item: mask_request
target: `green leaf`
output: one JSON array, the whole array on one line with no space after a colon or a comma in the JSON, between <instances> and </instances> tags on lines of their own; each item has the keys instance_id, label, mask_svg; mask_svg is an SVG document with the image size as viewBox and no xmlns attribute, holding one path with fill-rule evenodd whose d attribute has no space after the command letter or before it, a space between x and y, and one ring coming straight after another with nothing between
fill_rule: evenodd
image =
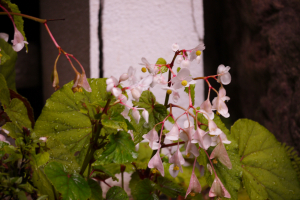
<instances>
[{"instance_id":1,"label":"green leaf","mask_svg":"<svg viewBox=\"0 0 300 200\"><path fill-rule=\"evenodd\" d=\"M124 117L120 114L119 114L116 116L109 117L109 116L104 114L103 116L102 114L102 119L101 121L102 125L108 128L117 129L123 129L124 131L128 131L127 128L127 124Z\"/></svg>"},{"instance_id":2,"label":"green leaf","mask_svg":"<svg viewBox=\"0 0 300 200\"><path fill-rule=\"evenodd\" d=\"M45 173L54 186L62 195L63 200L70 199L68 200L77 199L84 200L89 198L91 195L91 190L87 182L82 176L77 173L70 174L67 172L62 164L57 162L52 162L48 164L47 164L45 168Z\"/></svg>"},{"instance_id":3,"label":"green leaf","mask_svg":"<svg viewBox=\"0 0 300 200\"><path fill-rule=\"evenodd\" d=\"M48 195L43 195L39 197L38 196L37 200L47 200L48 199Z\"/></svg>"},{"instance_id":4,"label":"green leaf","mask_svg":"<svg viewBox=\"0 0 300 200\"><path fill-rule=\"evenodd\" d=\"M158 58L157 62L155 63L159 65L163 65L165 66L161 66L160 70L161 71L157 73L159 74L160 73L164 73L168 71L168 69L165 65L167 64L166 60L163 58Z\"/></svg>"},{"instance_id":5,"label":"green leaf","mask_svg":"<svg viewBox=\"0 0 300 200\"><path fill-rule=\"evenodd\" d=\"M0 101L2 105L7 106L9 105L10 101L10 93L6 83L5 77L0 73Z\"/></svg>"},{"instance_id":6,"label":"green leaf","mask_svg":"<svg viewBox=\"0 0 300 200\"><path fill-rule=\"evenodd\" d=\"M26 195L24 191L19 191L17 194L19 200L27 200L27 199Z\"/></svg>"},{"instance_id":7,"label":"green leaf","mask_svg":"<svg viewBox=\"0 0 300 200\"><path fill-rule=\"evenodd\" d=\"M156 184L148 179L143 179L145 180L142 180L137 183L136 183L134 188L131 188L131 192L134 199L137 200L159 200L158 196L155 194Z\"/></svg>"},{"instance_id":8,"label":"green leaf","mask_svg":"<svg viewBox=\"0 0 300 200\"><path fill-rule=\"evenodd\" d=\"M15 52L12 48L12 46L1 38L0 37L0 42L1 52L2 54L2 51L10 57L11 58L5 61L5 62L0 64L0 73L4 76L7 83L8 88L13 90L16 91L16 87L15 78L16 77L15 66L17 58L17 52Z\"/></svg>"},{"instance_id":9,"label":"green leaf","mask_svg":"<svg viewBox=\"0 0 300 200\"><path fill-rule=\"evenodd\" d=\"M46 164L48 162L49 158L49 153L47 152L41 152L41 153L34 155L32 155L34 162L34 163L36 167L37 168L41 166Z\"/></svg>"},{"instance_id":10,"label":"green leaf","mask_svg":"<svg viewBox=\"0 0 300 200\"><path fill-rule=\"evenodd\" d=\"M196 84L190 84L191 96L193 106L195 103L195 88ZM189 87L185 87L184 91L188 94L189 94Z\"/></svg>"},{"instance_id":11,"label":"green leaf","mask_svg":"<svg viewBox=\"0 0 300 200\"><path fill-rule=\"evenodd\" d=\"M2 49L1 48L0 55L0 65L3 65L6 61L10 59L10 56L6 54L4 50Z\"/></svg>"},{"instance_id":12,"label":"green leaf","mask_svg":"<svg viewBox=\"0 0 300 200\"><path fill-rule=\"evenodd\" d=\"M293 200L299 199L300 193L300 186L296 177L297 175L292 166L291 162L287 156L283 146L277 141L274 135L258 123L247 119L240 119L232 126L231 130L232 136L236 139L239 146L239 154L242 166L243 173L242 180L243 178L243 183L251 200L254 199L264 199L281 200L286 199Z\"/></svg>"},{"instance_id":13,"label":"green leaf","mask_svg":"<svg viewBox=\"0 0 300 200\"><path fill-rule=\"evenodd\" d=\"M0 160L5 154L5 152L4 147L10 145L8 143L1 141L0 142Z\"/></svg>"},{"instance_id":14,"label":"green leaf","mask_svg":"<svg viewBox=\"0 0 300 200\"><path fill-rule=\"evenodd\" d=\"M27 113L27 109L22 101L16 98L12 99L9 105L6 109L4 109L7 114L12 122L10 122L6 123L3 127L4 129L9 131L9 136L15 138L22 137L23 135L23 127L28 128L30 131L31 127L31 122L28 117Z\"/></svg>"},{"instance_id":15,"label":"green leaf","mask_svg":"<svg viewBox=\"0 0 300 200\"><path fill-rule=\"evenodd\" d=\"M80 111L85 109L83 104L95 102L99 100L107 101L108 97L106 90L106 86L105 79L87 79L93 92L85 92L87 91L73 93L72 89L73 81L65 85L59 90L54 93L46 102L46 104L42 111L42 113L36 122L33 135L37 139L40 137L46 137L55 139L62 142L67 149L73 154L78 151L82 152L87 150L90 143L92 128L90 117Z\"/></svg>"},{"instance_id":16,"label":"green leaf","mask_svg":"<svg viewBox=\"0 0 300 200\"><path fill-rule=\"evenodd\" d=\"M99 170L103 172L105 174L110 177L112 177L113 180L118 180L113 173L111 173L108 169L103 166L99 165L95 166L93 166L94 171L95 170Z\"/></svg>"},{"instance_id":17,"label":"green leaf","mask_svg":"<svg viewBox=\"0 0 300 200\"><path fill-rule=\"evenodd\" d=\"M164 120L167 116L167 109L162 105L157 103L156 100L155 96L151 92L147 90L142 93L140 99L139 97L139 102L134 101L132 102L134 106L136 106L140 108L144 108L148 111L149 115L149 123L147 124L143 118L141 118L139 124L136 123L132 116L131 111L129 113L133 127L135 128L135 131L133 131L135 144L136 144L143 140L142 136L150 131L155 125L156 124ZM161 128L161 124L160 124L155 127L158 132Z\"/></svg>"},{"instance_id":18,"label":"green leaf","mask_svg":"<svg viewBox=\"0 0 300 200\"><path fill-rule=\"evenodd\" d=\"M13 15L15 26L16 24L17 29L21 32L23 36L25 41L27 41L24 30L24 22L22 16L14 15ZM4 4L5 2L7 6L5 7L10 11L16 13L21 13L17 5L10 2L10 0L1 0ZM28 46L29 45L25 44L26 50L28 53Z\"/></svg>"},{"instance_id":19,"label":"green leaf","mask_svg":"<svg viewBox=\"0 0 300 200\"><path fill-rule=\"evenodd\" d=\"M121 164L131 162L135 159L137 158L137 154L135 151L135 146L130 136L127 132L121 131L120 131L116 134L112 134L108 137L110 141L105 147L106 149L99 155L95 154L95 157L97 161L93 164L96 165L101 165L110 163L114 163Z\"/></svg>"},{"instance_id":20,"label":"green leaf","mask_svg":"<svg viewBox=\"0 0 300 200\"><path fill-rule=\"evenodd\" d=\"M124 190L120 187L116 186L112 186L114 187L111 187L108 191L106 195L106 200L129 200L128 196Z\"/></svg>"},{"instance_id":21,"label":"green leaf","mask_svg":"<svg viewBox=\"0 0 300 200\"><path fill-rule=\"evenodd\" d=\"M49 200L53 200L57 199L58 195L54 190L53 192L53 187L49 180L48 180L46 176L41 168L34 170L33 174L32 179L31 179L35 187L37 187L40 194L43 195L47 195Z\"/></svg>"},{"instance_id":22,"label":"green leaf","mask_svg":"<svg viewBox=\"0 0 300 200\"><path fill-rule=\"evenodd\" d=\"M102 197L102 190L100 186L100 184L99 184L95 181L91 179L88 179L88 184L91 190L91 198L90 196L89 200L100 200L104 199Z\"/></svg>"},{"instance_id":23,"label":"green leaf","mask_svg":"<svg viewBox=\"0 0 300 200\"><path fill-rule=\"evenodd\" d=\"M169 197L175 198L176 197L180 195L183 196L185 195L185 190L177 184L168 179L164 177L158 177L157 180L157 186L156 188L162 192L164 194Z\"/></svg>"},{"instance_id":24,"label":"green leaf","mask_svg":"<svg viewBox=\"0 0 300 200\"><path fill-rule=\"evenodd\" d=\"M9 156L5 161L4 159L4 163L10 162L14 162L22 158L22 154L13 146L9 145L10 146L5 146L4 149L5 153L9 154Z\"/></svg>"}]
</instances>

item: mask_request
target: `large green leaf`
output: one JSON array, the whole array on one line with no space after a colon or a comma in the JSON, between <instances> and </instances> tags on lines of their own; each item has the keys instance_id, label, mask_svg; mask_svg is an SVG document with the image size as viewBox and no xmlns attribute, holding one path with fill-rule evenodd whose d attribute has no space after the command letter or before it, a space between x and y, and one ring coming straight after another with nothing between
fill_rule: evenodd
<instances>
[{"instance_id":1,"label":"large green leaf","mask_svg":"<svg viewBox=\"0 0 300 200\"><path fill-rule=\"evenodd\" d=\"M22 101L16 98L12 99L8 107L6 107L5 111L9 117L11 121L11 122L6 123L3 127L5 129L9 131L9 136L15 138L24 136L23 135L23 127L28 128L30 131L31 127L31 122L29 118L28 119L27 109Z\"/></svg>"},{"instance_id":2,"label":"large green leaf","mask_svg":"<svg viewBox=\"0 0 300 200\"><path fill-rule=\"evenodd\" d=\"M33 161L33 163L36 167L37 168L41 166L46 164L49 160L49 153L47 152L41 152L41 153L34 155L32 155Z\"/></svg>"},{"instance_id":3,"label":"large green leaf","mask_svg":"<svg viewBox=\"0 0 300 200\"><path fill-rule=\"evenodd\" d=\"M66 147L73 154L78 151L80 152L87 149L91 139L92 125L89 116L81 111L87 109L83 106L88 103L92 103L101 100L105 101L108 97L106 90L106 86L105 79L88 79L90 85L92 89L91 93L85 91L81 92L73 93L71 89L73 84L73 81L65 85L59 90L54 93L46 102L46 104L42 111L41 115L36 122L34 131L34 135L36 138L43 137L53 138L63 143Z\"/></svg>"},{"instance_id":4,"label":"large green leaf","mask_svg":"<svg viewBox=\"0 0 300 200\"><path fill-rule=\"evenodd\" d=\"M111 116L111 117L107 115L103 115L101 122L103 126L108 127L106 128L119 129L124 129L122 130L127 131L127 124L124 117L120 114L116 115L118 116Z\"/></svg>"},{"instance_id":5,"label":"large green leaf","mask_svg":"<svg viewBox=\"0 0 300 200\"><path fill-rule=\"evenodd\" d=\"M232 136L237 140L239 147L239 154L243 171L243 183L251 200L256 199L261 200L265 199L276 200L282 200L286 199L293 200L299 199L300 193L300 186L298 181L296 172L294 171L291 163L285 152L284 148L276 139L273 134L258 123L247 119L241 119L236 122L231 129Z\"/></svg>"},{"instance_id":6,"label":"large green leaf","mask_svg":"<svg viewBox=\"0 0 300 200\"><path fill-rule=\"evenodd\" d=\"M0 52L1 54L3 50L10 58L8 59L4 62L0 64L0 73L5 77L7 84L8 88L13 89L11 90L16 90L16 86L15 79L16 75L15 70L15 66L17 58L17 53L13 50L11 45L3 40L4 39L0 38L0 42L1 52Z\"/></svg>"},{"instance_id":7,"label":"large green leaf","mask_svg":"<svg viewBox=\"0 0 300 200\"><path fill-rule=\"evenodd\" d=\"M51 162L45 166L45 173L54 186L62 195L63 200L67 200L77 199L84 200L88 199L91 195L91 190L89 186L87 181L80 175L76 173L71 174L67 172L62 164L57 162Z\"/></svg>"},{"instance_id":8,"label":"large green leaf","mask_svg":"<svg viewBox=\"0 0 300 200\"><path fill-rule=\"evenodd\" d=\"M155 194L156 184L148 179L143 179L145 180L141 180L135 184L133 188L131 188L132 195L135 200L157 200L159 199L157 195Z\"/></svg>"},{"instance_id":9,"label":"large green leaf","mask_svg":"<svg viewBox=\"0 0 300 200\"><path fill-rule=\"evenodd\" d=\"M33 181L34 186L38 188L38 191L40 195L48 195L48 199L50 200L54 200L57 199L58 195L56 191L52 189L53 187L51 183L49 181L44 173L44 171L40 168L36 169L38 170L34 170L32 178L32 183Z\"/></svg>"},{"instance_id":10,"label":"large green leaf","mask_svg":"<svg viewBox=\"0 0 300 200\"><path fill-rule=\"evenodd\" d=\"M99 153L95 153L95 158L97 159L94 165L101 165L105 164L114 163L121 164L131 162L135 159L137 158L137 154L135 151L135 147L130 135L126 132L120 130L117 134L113 134L109 135L109 143L105 146L105 150L99 155Z\"/></svg>"},{"instance_id":11,"label":"large green leaf","mask_svg":"<svg viewBox=\"0 0 300 200\"><path fill-rule=\"evenodd\" d=\"M112 186L114 187L111 187L108 191L106 195L106 200L127 200L129 199L127 194L126 193L122 188L116 186Z\"/></svg>"},{"instance_id":12,"label":"large green leaf","mask_svg":"<svg viewBox=\"0 0 300 200\"><path fill-rule=\"evenodd\" d=\"M91 190L91 198L90 196L89 200L101 200L103 199L102 194L102 190L100 186L100 184L95 181L91 179L88 179L88 183Z\"/></svg>"},{"instance_id":13,"label":"large green leaf","mask_svg":"<svg viewBox=\"0 0 300 200\"><path fill-rule=\"evenodd\" d=\"M135 121L132 116L130 111L131 122L135 129L135 131L133 131L134 135L134 140L135 144L139 143L143 139L142 137L143 135L148 133L155 125L156 124L164 120L167 115L167 109L162 105L157 103L156 100L155 96L151 92L147 90L142 93L140 99L139 97L139 102L133 101L133 105L140 108L144 108L148 111L149 115L149 122L145 124L145 121L142 117L138 125ZM160 124L156 126L156 130L159 131L161 127L161 124Z\"/></svg>"},{"instance_id":14,"label":"large green leaf","mask_svg":"<svg viewBox=\"0 0 300 200\"><path fill-rule=\"evenodd\" d=\"M185 190L176 183L164 177L158 177L157 179L157 183L156 188L159 190L164 194L169 197L175 198L176 197L179 195L184 196L185 194Z\"/></svg>"}]
</instances>

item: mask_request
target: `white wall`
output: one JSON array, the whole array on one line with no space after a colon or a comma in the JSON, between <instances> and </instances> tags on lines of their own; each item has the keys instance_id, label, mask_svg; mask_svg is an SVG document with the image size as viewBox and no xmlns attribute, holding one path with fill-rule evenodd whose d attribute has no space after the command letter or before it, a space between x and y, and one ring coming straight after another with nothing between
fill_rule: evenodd
<instances>
[{"instance_id":1,"label":"white wall","mask_svg":"<svg viewBox=\"0 0 300 200\"><path fill-rule=\"evenodd\" d=\"M155 0L151 1L123 0L104 0L103 17L104 70L104 77L109 77L113 75L117 78L123 73L127 71L128 67L132 66L137 68L138 77L145 74L141 73L140 68L141 57L146 57L150 63L155 63L158 57L164 57L170 63L174 54L171 49L171 45L176 42L180 45L180 48L190 49L194 47L199 43L199 38L203 39L204 31L203 19L202 0L196 0L192 1L184 0ZM202 64L193 63L191 70L194 76L203 76L203 68ZM197 105L203 101L203 83L199 82L196 87L197 93ZM157 85L154 89L156 94L163 94L157 95L159 103L164 101L165 91L161 91ZM94 71L97 71L98 65L92 63L95 59L91 53L91 77L95 77ZM92 6L91 11L96 12L95 10L98 0L90 0ZM94 49L90 51L98 55L98 51ZM91 40L91 47L95 46L92 38ZM92 24L91 30L94 28ZM179 66L178 63L175 67Z\"/></svg>"}]
</instances>

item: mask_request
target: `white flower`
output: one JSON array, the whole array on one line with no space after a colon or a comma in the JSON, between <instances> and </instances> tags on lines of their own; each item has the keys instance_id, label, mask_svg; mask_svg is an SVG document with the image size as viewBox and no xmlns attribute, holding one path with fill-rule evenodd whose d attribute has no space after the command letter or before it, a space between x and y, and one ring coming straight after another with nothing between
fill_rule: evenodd
<instances>
[{"instance_id":1,"label":"white flower","mask_svg":"<svg viewBox=\"0 0 300 200\"><path fill-rule=\"evenodd\" d=\"M0 38L4 39L6 42L8 41L9 37L10 36L6 33L0 33Z\"/></svg>"},{"instance_id":2,"label":"white flower","mask_svg":"<svg viewBox=\"0 0 300 200\"><path fill-rule=\"evenodd\" d=\"M167 84L167 82L162 74L158 74L154 76L153 79L152 84L151 82L150 86L153 87L157 84L162 84L163 85Z\"/></svg>"},{"instance_id":3,"label":"white flower","mask_svg":"<svg viewBox=\"0 0 300 200\"><path fill-rule=\"evenodd\" d=\"M150 85L153 81L153 76L151 75L149 75L145 77L137 84L137 88L138 87L140 91L144 91L148 89L150 86Z\"/></svg>"},{"instance_id":4,"label":"white flower","mask_svg":"<svg viewBox=\"0 0 300 200\"><path fill-rule=\"evenodd\" d=\"M188 158L191 152L195 157L197 157L199 156L199 152L196 146L193 144L191 142L193 138L194 132L194 126L191 126L187 128L182 129L184 130L184 131L180 133L180 140L181 138L184 142L185 140L185 144L186 154Z\"/></svg>"},{"instance_id":5,"label":"white flower","mask_svg":"<svg viewBox=\"0 0 300 200\"><path fill-rule=\"evenodd\" d=\"M192 139L191 143L198 143L200 147L206 150L211 146L211 138L207 133L209 132L205 132L205 131L201 129L197 126L197 129L195 133L194 132L193 141Z\"/></svg>"},{"instance_id":6,"label":"white flower","mask_svg":"<svg viewBox=\"0 0 300 200\"><path fill-rule=\"evenodd\" d=\"M18 52L19 51L23 48L25 44L29 44L28 43L27 41L24 41L24 38L21 32L15 27L14 38L14 40L12 40L13 46L11 47L15 50L14 51Z\"/></svg>"},{"instance_id":7,"label":"white flower","mask_svg":"<svg viewBox=\"0 0 300 200\"><path fill-rule=\"evenodd\" d=\"M132 115L138 125L140 118L140 114L138 110L134 107L132 110Z\"/></svg>"},{"instance_id":8,"label":"white flower","mask_svg":"<svg viewBox=\"0 0 300 200\"><path fill-rule=\"evenodd\" d=\"M208 124L209 130L209 134L212 135L221 135L219 134L223 133L218 127L215 123L215 122L210 119L208 119L209 123Z\"/></svg>"},{"instance_id":9,"label":"white flower","mask_svg":"<svg viewBox=\"0 0 300 200\"><path fill-rule=\"evenodd\" d=\"M157 66L156 65L152 65L145 59L147 58L142 57L142 59L141 59L143 63L140 63L140 65L144 65L149 71L150 73L154 75L157 74L157 73L159 70Z\"/></svg>"},{"instance_id":10,"label":"white flower","mask_svg":"<svg viewBox=\"0 0 300 200\"><path fill-rule=\"evenodd\" d=\"M214 114L212 110L212 106L210 102L209 97L207 100L203 102L200 106L200 112L202 112L203 113L205 118L207 119L208 118L212 119L214 118Z\"/></svg>"},{"instance_id":11,"label":"white flower","mask_svg":"<svg viewBox=\"0 0 300 200\"><path fill-rule=\"evenodd\" d=\"M172 46L172 50L175 52L179 49L179 45L176 43L175 42Z\"/></svg>"},{"instance_id":12,"label":"white flower","mask_svg":"<svg viewBox=\"0 0 300 200\"><path fill-rule=\"evenodd\" d=\"M172 78L171 81L173 83L173 87L174 89L178 89L184 86L188 86L188 83L192 81L192 78L190 74L190 70L186 68L184 68L180 70L176 77Z\"/></svg>"},{"instance_id":13,"label":"white flower","mask_svg":"<svg viewBox=\"0 0 300 200\"><path fill-rule=\"evenodd\" d=\"M185 162L185 161L180 151L179 152L179 148L177 148L177 150L169 159L169 163L174 163L169 167L169 171L171 175L171 176L175 178L178 174L180 169L181 172L183 172L181 164L182 166Z\"/></svg>"},{"instance_id":14,"label":"white flower","mask_svg":"<svg viewBox=\"0 0 300 200\"><path fill-rule=\"evenodd\" d=\"M161 89L166 90L168 91L166 92L171 92L173 97L173 101L176 103L180 97L179 92L175 89L172 87L164 87Z\"/></svg>"},{"instance_id":15,"label":"white flower","mask_svg":"<svg viewBox=\"0 0 300 200\"><path fill-rule=\"evenodd\" d=\"M222 84L227 85L231 82L231 76L229 72L227 72L231 69L229 68L231 67L227 66L226 67L222 64L218 66L217 72L218 76L219 74L218 79Z\"/></svg>"},{"instance_id":16,"label":"white flower","mask_svg":"<svg viewBox=\"0 0 300 200\"><path fill-rule=\"evenodd\" d=\"M205 47L204 43L201 42L200 44L193 49L192 50L190 54L190 61L193 61L198 55L195 53L198 51L202 51L206 48Z\"/></svg>"},{"instance_id":17,"label":"white flower","mask_svg":"<svg viewBox=\"0 0 300 200\"><path fill-rule=\"evenodd\" d=\"M231 198L231 196L222 183L218 177L215 177L215 179L209 192L209 197L222 197Z\"/></svg>"},{"instance_id":18,"label":"white flower","mask_svg":"<svg viewBox=\"0 0 300 200\"><path fill-rule=\"evenodd\" d=\"M190 64L190 61L186 59L187 60L182 60L181 64L181 68L189 68Z\"/></svg>"},{"instance_id":19,"label":"white flower","mask_svg":"<svg viewBox=\"0 0 300 200\"><path fill-rule=\"evenodd\" d=\"M149 142L149 145L152 150L158 150L156 149L160 148L161 145L158 143L157 143L159 140L158 134L156 130L155 129L154 127L152 130L151 130L146 134L142 136L145 140Z\"/></svg>"},{"instance_id":20,"label":"white flower","mask_svg":"<svg viewBox=\"0 0 300 200\"><path fill-rule=\"evenodd\" d=\"M130 66L127 73L128 75L128 80L130 85L132 85L136 83L137 81L136 77L135 76L136 69L131 66Z\"/></svg>"},{"instance_id":21,"label":"white flower","mask_svg":"<svg viewBox=\"0 0 300 200\"><path fill-rule=\"evenodd\" d=\"M115 97L119 97L122 93L122 90L120 88L114 87L113 87L111 91L112 93Z\"/></svg>"},{"instance_id":22,"label":"white flower","mask_svg":"<svg viewBox=\"0 0 300 200\"><path fill-rule=\"evenodd\" d=\"M148 167L151 168L155 168L160 171L161 175L164 176L164 169L160 155L160 153L159 149L158 149L156 154L151 158L148 164Z\"/></svg>"},{"instance_id":23,"label":"white flower","mask_svg":"<svg viewBox=\"0 0 300 200\"><path fill-rule=\"evenodd\" d=\"M145 119L146 123L148 123L149 118L149 114L147 110L145 108L142 113L143 118Z\"/></svg>"},{"instance_id":24,"label":"white flower","mask_svg":"<svg viewBox=\"0 0 300 200\"><path fill-rule=\"evenodd\" d=\"M178 140L179 138L179 130L177 124L174 124L171 130L167 133L165 138L171 140Z\"/></svg>"},{"instance_id":25,"label":"white flower","mask_svg":"<svg viewBox=\"0 0 300 200\"><path fill-rule=\"evenodd\" d=\"M106 87L107 92L111 92L112 88L118 86L119 82L118 81L115 77L111 76L110 78L106 79L107 89Z\"/></svg>"},{"instance_id":26,"label":"white flower","mask_svg":"<svg viewBox=\"0 0 300 200\"><path fill-rule=\"evenodd\" d=\"M226 91L223 86L221 86L218 93L218 97L215 97L212 102L213 106L212 104L212 110L217 110L218 112L219 113L226 118L227 118L231 115L228 112L228 108L226 104L225 105L225 101L231 100L230 99L227 95L226 97Z\"/></svg>"},{"instance_id":27,"label":"white flower","mask_svg":"<svg viewBox=\"0 0 300 200\"><path fill-rule=\"evenodd\" d=\"M229 157L225 147L223 143L221 141L214 149L211 154L210 157L210 159L214 159L215 158L219 160L219 161L229 169L232 169L232 164Z\"/></svg>"}]
</instances>

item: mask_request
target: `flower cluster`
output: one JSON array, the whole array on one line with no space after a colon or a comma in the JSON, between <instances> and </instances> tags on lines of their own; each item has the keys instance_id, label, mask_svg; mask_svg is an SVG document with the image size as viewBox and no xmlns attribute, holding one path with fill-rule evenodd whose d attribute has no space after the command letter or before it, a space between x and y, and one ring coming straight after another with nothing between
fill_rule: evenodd
<instances>
[{"instance_id":1,"label":"flower cluster","mask_svg":"<svg viewBox=\"0 0 300 200\"><path fill-rule=\"evenodd\" d=\"M222 86L231 83L231 77L229 71L230 67L222 65L218 67L216 75L205 77L192 77L189 67L191 62L195 59L199 64L201 52L206 48L203 43L190 50L179 50L178 44L173 44L172 49L175 53L176 60L180 65L180 69L177 74L172 70L174 63L167 64L163 65L159 64L151 64L144 58L142 58L142 71L150 73L139 81L135 76L135 69L130 67L127 73L123 73L118 79L112 76L106 80L107 85L106 90L116 97L117 102L125 106L127 113L131 108L134 119L138 124L141 116L139 110L142 110L142 117L148 122L149 112L143 108L133 107L126 103L128 100L124 92L126 91L130 94L129 98L138 101L143 91L147 90L157 84L162 85L162 89L166 91L168 95L172 94L174 103L176 103L180 97L179 92L182 88L186 87L190 89L190 84L196 84L199 79L205 80L209 87L208 98L201 104L198 110L191 103L191 96L189 93L189 104L187 110L175 104L171 104L174 107L180 108L184 111L178 118L174 118L171 107L168 117L172 117L176 122L164 138L174 142L174 146L177 145L177 149L174 153L169 155L169 164L170 162L169 172L173 178L177 176L179 172L183 172L183 166L186 162L183 154L188 158L194 158L194 169L195 167L196 159L199 155L199 148L205 151L211 147L215 147L209 156L211 163L210 168L213 169L213 163L221 162L225 166L231 169L232 165L224 145L232 143L227 138L225 133L219 128L213 120L215 115L214 111L226 118L229 118L228 108L225 102L230 99L226 94L226 89ZM165 173L162 160L160 156L160 152L164 145L162 138L166 118L161 122L162 126L160 133L153 127L147 134L143 135L144 141L148 142L151 149L157 151L148 164L148 168L154 168L154 172L159 171L163 177ZM230 198L230 195L219 179L215 172L215 180L211 188L209 195L211 197L217 196ZM186 196L189 194L194 195L201 192L201 187L193 169L191 176L190 183ZM168 68L172 75L167 82L161 74L163 66ZM216 80L221 85L218 91L210 85L209 78ZM208 121L207 125L198 121L198 114L202 114ZM184 116L188 117L186 121L182 126L177 122L179 118ZM217 95L210 103L210 96L211 90L215 91ZM128 81L129 85L121 87L120 86L124 81ZM200 124L208 127L207 131L200 128ZM193 109L196 115L192 115L188 109ZM184 153L180 151L182 143L185 150ZM189 116L193 117L196 123L190 120Z\"/></svg>"}]
</instances>

